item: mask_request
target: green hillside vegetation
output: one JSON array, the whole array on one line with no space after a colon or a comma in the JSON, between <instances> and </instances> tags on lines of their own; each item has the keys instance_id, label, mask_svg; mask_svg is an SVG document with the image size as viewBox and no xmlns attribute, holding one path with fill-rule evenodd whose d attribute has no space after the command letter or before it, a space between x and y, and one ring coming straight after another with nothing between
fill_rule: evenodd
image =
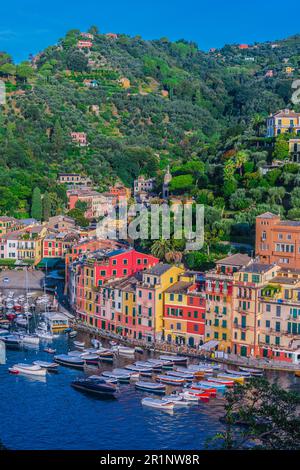
<instances>
[{"instance_id":1,"label":"green hillside vegetation","mask_svg":"<svg viewBox=\"0 0 300 470\"><path fill-rule=\"evenodd\" d=\"M159 183L168 163L173 175L171 190L173 194L193 196L196 201L207 205L206 222L213 246L217 240L248 240L256 215L266 210L271 210L284 216L300 219L300 166L288 162L282 167L262 176L259 168L275 159L288 159L287 141L283 136L276 142L265 138L265 119L270 113L287 107L297 109L290 101L293 90L291 85L300 67L300 35L272 43L256 44L247 50L240 50L237 45L228 45L213 52L205 53L194 43L183 40L172 42L165 38L149 41L121 34L115 39L99 33L95 26L89 30L94 34L93 45L87 52L77 49L77 41L82 38L78 30L69 31L55 46L51 46L27 62L15 65L8 54L0 52L0 78L5 81L7 88L7 104L0 109L0 213L23 217L30 214L34 187L40 189L42 199L47 192L47 216L64 211L66 201L65 188L56 184L58 172L79 172L90 176L99 190L105 190L117 177L129 186L138 175L156 176ZM78 147L72 142L70 134L73 130L87 132L88 147ZM286 75L286 66L295 68L294 74ZM122 84L122 78L128 79L131 85L126 89ZM266 78L266 72L271 69L275 77ZM88 86L86 80L94 80L93 86ZM97 113L91 106L98 106Z\"/></svg>"}]
</instances>

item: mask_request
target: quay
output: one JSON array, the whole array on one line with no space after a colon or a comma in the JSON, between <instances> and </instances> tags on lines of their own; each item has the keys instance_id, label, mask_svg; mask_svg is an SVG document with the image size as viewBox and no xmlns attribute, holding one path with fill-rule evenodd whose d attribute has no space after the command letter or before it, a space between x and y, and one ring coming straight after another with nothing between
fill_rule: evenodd
<instances>
[{"instance_id":1,"label":"quay","mask_svg":"<svg viewBox=\"0 0 300 470\"><path fill-rule=\"evenodd\" d=\"M232 354L227 354L226 358L216 357L214 352L209 352L201 350L197 350L186 346L178 346L164 342L147 343L142 341L125 338L122 336L93 327L87 326L77 321L71 326L78 331L88 335L92 338L99 339L114 340L131 347L140 347L149 352L158 353L163 353L183 355L192 358L203 360L203 359L229 365L242 366L260 369L264 370L281 371L293 373L297 370L300 370L298 364L282 363L268 359L245 358Z\"/></svg>"},{"instance_id":2,"label":"quay","mask_svg":"<svg viewBox=\"0 0 300 470\"><path fill-rule=\"evenodd\" d=\"M25 272L22 268L18 269L11 270L7 269L0 271L0 289L7 290L26 289ZM27 288L32 291L33 290L41 291L43 289L42 284L44 277L44 273L38 270L28 269L27 272ZM5 278L9 279L5 282Z\"/></svg>"}]
</instances>

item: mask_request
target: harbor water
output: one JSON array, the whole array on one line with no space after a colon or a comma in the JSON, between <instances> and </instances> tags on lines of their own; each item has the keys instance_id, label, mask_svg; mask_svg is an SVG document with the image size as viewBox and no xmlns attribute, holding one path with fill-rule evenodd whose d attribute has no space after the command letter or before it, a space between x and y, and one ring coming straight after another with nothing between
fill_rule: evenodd
<instances>
[{"instance_id":1,"label":"harbor water","mask_svg":"<svg viewBox=\"0 0 300 470\"><path fill-rule=\"evenodd\" d=\"M6 364L0 366L0 439L6 448L23 450L74 449L99 450L104 449L120 450L129 449L204 449L207 441L223 428L219 420L223 413L224 398L220 395L206 403L202 403L183 408L176 408L173 414L141 406L141 399L149 394L135 390L134 384L121 384L119 393L116 399L105 400L78 392L70 386L71 381L77 377L99 373L99 369L91 368L81 371L61 366L57 374L47 374L46 378L36 378L20 375L10 375L7 369L16 363L23 362L31 363L35 360L52 361L52 356L42 351L46 345L42 343L38 349L6 350ZM299 380L291 374L271 372L270 378L286 388L299 389ZM65 353L74 348L73 341L64 334L50 344L59 353ZM134 359L120 358L115 361L113 366L108 364L102 367L109 370L113 367L122 367ZM135 360L143 360L145 355L137 355Z\"/></svg>"}]
</instances>

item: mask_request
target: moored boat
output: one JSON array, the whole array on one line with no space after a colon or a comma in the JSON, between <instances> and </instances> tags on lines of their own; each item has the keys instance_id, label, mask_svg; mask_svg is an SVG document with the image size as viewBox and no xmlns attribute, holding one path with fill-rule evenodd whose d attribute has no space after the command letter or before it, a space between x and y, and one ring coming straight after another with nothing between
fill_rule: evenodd
<instances>
[{"instance_id":1,"label":"moored boat","mask_svg":"<svg viewBox=\"0 0 300 470\"><path fill-rule=\"evenodd\" d=\"M12 368L13 371L17 371L22 374L38 376L45 376L47 372L46 369L41 368L39 365L31 364L17 363L19 364L15 364Z\"/></svg>"},{"instance_id":2,"label":"moored boat","mask_svg":"<svg viewBox=\"0 0 300 470\"><path fill-rule=\"evenodd\" d=\"M148 397L147 397L141 400L142 405L150 407L157 409L170 411L173 410L174 406L174 403L170 401L165 401Z\"/></svg>"},{"instance_id":3,"label":"moored boat","mask_svg":"<svg viewBox=\"0 0 300 470\"><path fill-rule=\"evenodd\" d=\"M181 407L190 406L192 402L188 400L186 400L183 396L179 395L171 394L162 398L162 401L172 402L173 403L175 407Z\"/></svg>"},{"instance_id":4,"label":"moored boat","mask_svg":"<svg viewBox=\"0 0 300 470\"><path fill-rule=\"evenodd\" d=\"M264 371L260 369L250 368L239 366L240 371L245 372L249 372L251 376L259 376L257 377L263 376L264 372Z\"/></svg>"},{"instance_id":5,"label":"moored boat","mask_svg":"<svg viewBox=\"0 0 300 470\"><path fill-rule=\"evenodd\" d=\"M177 377L185 379L187 381L192 381L194 378L194 374L184 372L176 371L170 371L172 370L166 372L167 377L168 376Z\"/></svg>"},{"instance_id":6,"label":"moored boat","mask_svg":"<svg viewBox=\"0 0 300 470\"><path fill-rule=\"evenodd\" d=\"M216 387L213 387L209 384L204 383L206 382L202 382L198 384L192 384L191 387L188 388L189 391L204 391L208 393L212 397L216 397L217 393L217 389ZM225 390L225 385L224 387L222 386L224 388L220 389L220 387L218 390Z\"/></svg>"},{"instance_id":7,"label":"moored boat","mask_svg":"<svg viewBox=\"0 0 300 470\"><path fill-rule=\"evenodd\" d=\"M54 356L54 360L59 364L70 367L74 368L83 369L84 367L84 360L81 358L76 356L72 356L64 354L62 354L60 355Z\"/></svg>"},{"instance_id":8,"label":"moored boat","mask_svg":"<svg viewBox=\"0 0 300 470\"><path fill-rule=\"evenodd\" d=\"M106 378L113 378L118 380L118 382L122 383L126 383L130 382L130 378L131 378L130 374L112 372L108 371L104 371L101 375Z\"/></svg>"},{"instance_id":9,"label":"moored boat","mask_svg":"<svg viewBox=\"0 0 300 470\"><path fill-rule=\"evenodd\" d=\"M71 382L72 387L80 391L93 394L102 396L113 397L117 391L117 387L113 383L109 383L104 379L100 377L96 376L91 376L93 377L83 378L77 379Z\"/></svg>"},{"instance_id":10,"label":"moored boat","mask_svg":"<svg viewBox=\"0 0 300 470\"><path fill-rule=\"evenodd\" d=\"M185 384L185 379L180 377L175 377L164 375L158 375L157 377L156 375L156 380L162 383L169 385L177 386L181 386Z\"/></svg>"},{"instance_id":11,"label":"moored boat","mask_svg":"<svg viewBox=\"0 0 300 470\"><path fill-rule=\"evenodd\" d=\"M45 352L49 354L54 354L56 353L56 349L49 348L45 348L44 351Z\"/></svg>"},{"instance_id":12,"label":"moored boat","mask_svg":"<svg viewBox=\"0 0 300 470\"><path fill-rule=\"evenodd\" d=\"M183 356L179 356L173 355L175 356L169 355L160 355L159 357L161 360L170 362L173 364L187 364L188 358Z\"/></svg>"},{"instance_id":13,"label":"moored boat","mask_svg":"<svg viewBox=\"0 0 300 470\"><path fill-rule=\"evenodd\" d=\"M232 375L225 373L221 373L217 375L217 378L232 380L240 384L244 384L245 379L246 378L242 376Z\"/></svg>"},{"instance_id":14,"label":"moored boat","mask_svg":"<svg viewBox=\"0 0 300 470\"><path fill-rule=\"evenodd\" d=\"M151 382L139 381L135 383L135 387L140 390L141 390L158 394L164 394L166 390L166 386L162 384L155 383Z\"/></svg>"},{"instance_id":15,"label":"moored boat","mask_svg":"<svg viewBox=\"0 0 300 470\"><path fill-rule=\"evenodd\" d=\"M227 369L225 370L227 374L236 376L241 377L249 378L251 376L250 372L242 371L244 372L240 371L237 371L229 369Z\"/></svg>"},{"instance_id":16,"label":"moored boat","mask_svg":"<svg viewBox=\"0 0 300 470\"><path fill-rule=\"evenodd\" d=\"M39 361L34 361L33 364L36 365L40 366L41 368L45 369L50 372L57 372L60 365L54 362L51 363L51 362L42 361L38 360Z\"/></svg>"},{"instance_id":17,"label":"moored boat","mask_svg":"<svg viewBox=\"0 0 300 470\"><path fill-rule=\"evenodd\" d=\"M182 395L186 400L199 401L205 402L209 402L210 398L210 394L206 391L186 389L182 394Z\"/></svg>"},{"instance_id":18,"label":"moored boat","mask_svg":"<svg viewBox=\"0 0 300 470\"><path fill-rule=\"evenodd\" d=\"M232 387L234 385L234 381L232 380L228 380L215 377L209 377L205 380L213 385L216 384L225 385L227 387Z\"/></svg>"},{"instance_id":19,"label":"moored boat","mask_svg":"<svg viewBox=\"0 0 300 470\"><path fill-rule=\"evenodd\" d=\"M151 368L134 365L126 365L125 368L126 369L130 371L133 371L138 373L144 376L148 376L151 377L153 372Z\"/></svg>"},{"instance_id":20,"label":"moored boat","mask_svg":"<svg viewBox=\"0 0 300 470\"><path fill-rule=\"evenodd\" d=\"M83 355L82 353L80 357L84 360L87 365L98 365L100 360L98 355L96 354L88 353L84 353Z\"/></svg>"}]
</instances>

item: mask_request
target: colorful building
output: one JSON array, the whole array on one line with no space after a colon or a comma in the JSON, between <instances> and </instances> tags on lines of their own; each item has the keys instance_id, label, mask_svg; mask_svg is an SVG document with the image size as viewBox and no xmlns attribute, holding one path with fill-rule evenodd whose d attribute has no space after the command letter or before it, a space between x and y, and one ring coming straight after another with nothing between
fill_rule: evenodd
<instances>
[{"instance_id":1,"label":"colorful building","mask_svg":"<svg viewBox=\"0 0 300 470\"><path fill-rule=\"evenodd\" d=\"M256 356L260 356L260 335L262 324L262 312L260 304L260 294L261 290L270 280L276 276L280 266L273 264L264 264L254 261L243 267L237 272L233 274L234 281L233 286L233 296L232 319L231 329L232 335L232 353L245 357Z\"/></svg>"},{"instance_id":2,"label":"colorful building","mask_svg":"<svg viewBox=\"0 0 300 470\"><path fill-rule=\"evenodd\" d=\"M72 141L78 145L84 147L82 146L87 146L87 136L85 132L71 132L71 137Z\"/></svg>"},{"instance_id":3,"label":"colorful building","mask_svg":"<svg viewBox=\"0 0 300 470\"><path fill-rule=\"evenodd\" d=\"M180 275L178 281L165 290L164 297L163 338L169 343L180 345L187 345L191 347L196 347L204 343L205 337L205 301L206 299L203 287L197 278L197 274L187 272Z\"/></svg>"},{"instance_id":4,"label":"colorful building","mask_svg":"<svg viewBox=\"0 0 300 470\"><path fill-rule=\"evenodd\" d=\"M283 267L296 268L300 268L300 221L281 220L280 216L267 211L256 218L256 255L259 256L261 262L268 264L276 263Z\"/></svg>"},{"instance_id":5,"label":"colorful building","mask_svg":"<svg viewBox=\"0 0 300 470\"><path fill-rule=\"evenodd\" d=\"M265 358L292 363L300 363L300 269L294 269L281 268L271 280L261 290L259 298L261 315L261 319L259 341L260 356Z\"/></svg>"},{"instance_id":6,"label":"colorful building","mask_svg":"<svg viewBox=\"0 0 300 470\"><path fill-rule=\"evenodd\" d=\"M216 268L210 271L205 274L206 308L206 316L205 341L215 341L218 346L218 350L226 352L231 352L232 334L232 319L233 297L233 275L240 270L243 266L247 266L251 261L248 255L240 254L234 254L218 261L216 264Z\"/></svg>"},{"instance_id":7,"label":"colorful building","mask_svg":"<svg viewBox=\"0 0 300 470\"><path fill-rule=\"evenodd\" d=\"M285 109L271 115L267 119L267 137L275 137L286 132L300 134L300 113L296 113L294 110Z\"/></svg>"}]
</instances>

